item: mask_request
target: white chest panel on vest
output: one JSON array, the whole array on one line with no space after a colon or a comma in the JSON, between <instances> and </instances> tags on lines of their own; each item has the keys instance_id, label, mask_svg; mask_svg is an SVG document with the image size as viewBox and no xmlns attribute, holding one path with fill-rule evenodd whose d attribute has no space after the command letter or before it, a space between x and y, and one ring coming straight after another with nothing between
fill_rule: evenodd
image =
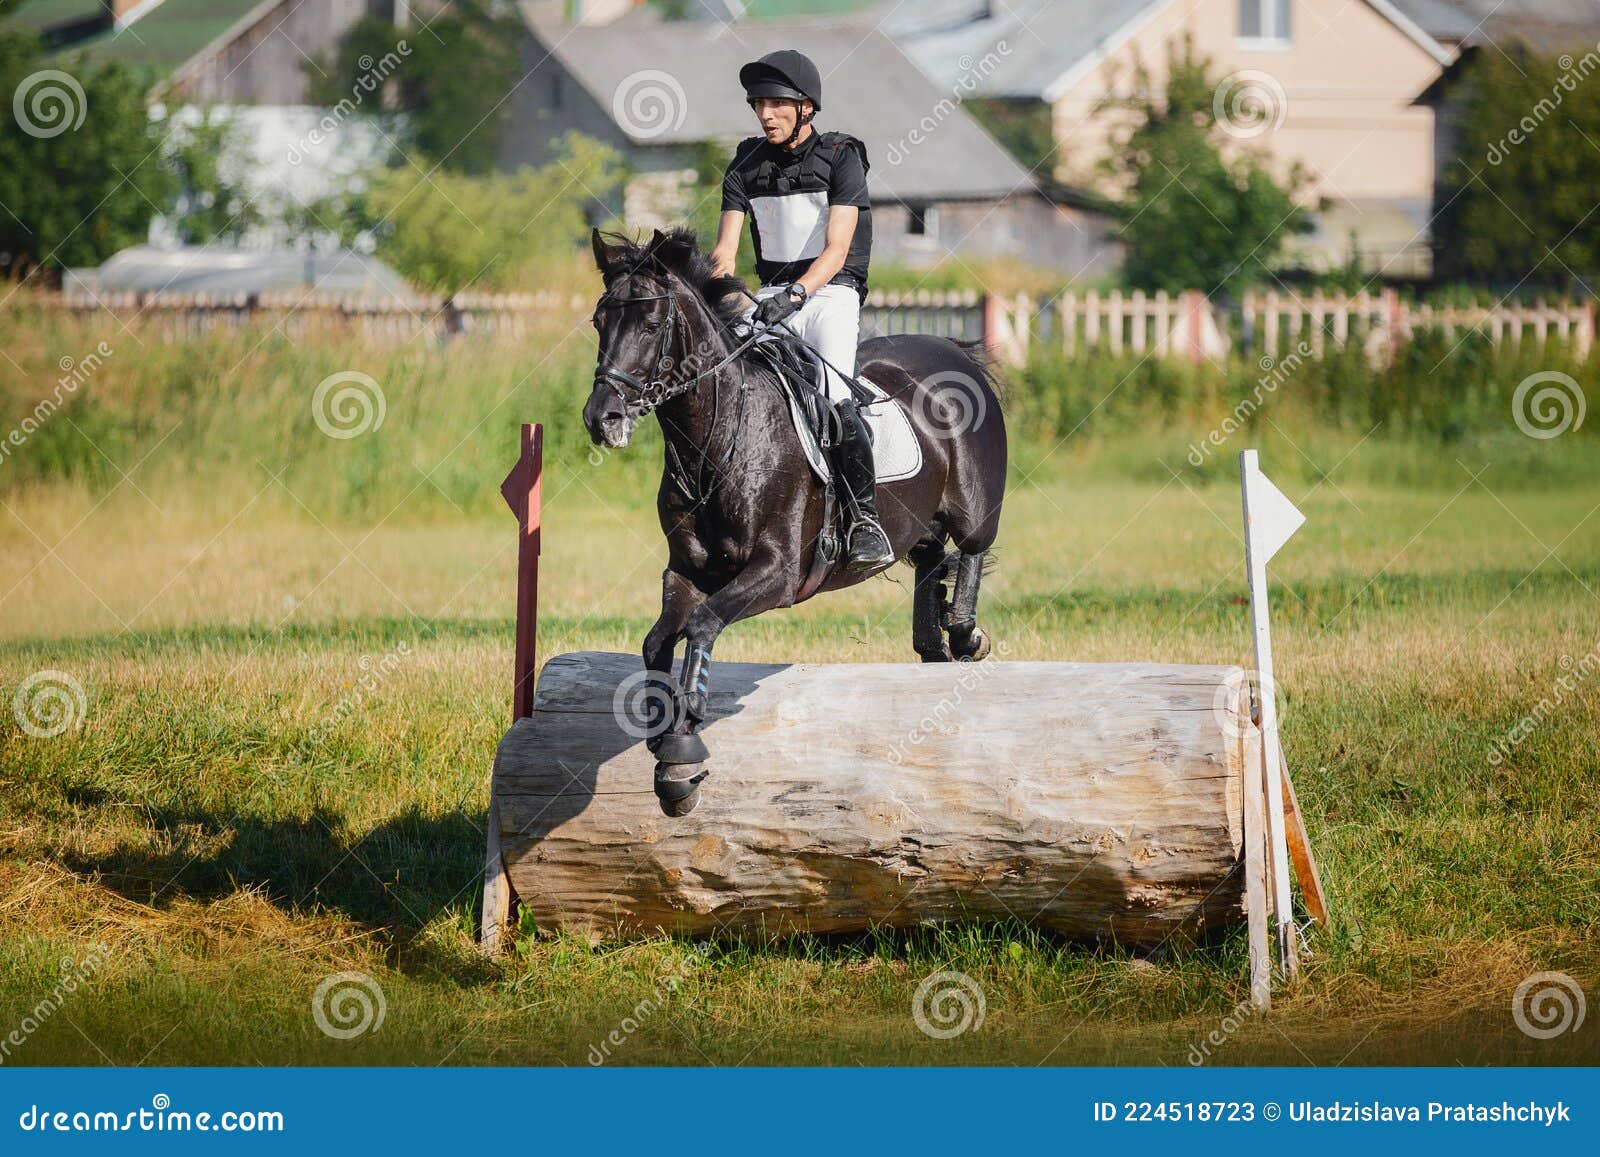
<instances>
[{"instance_id":1,"label":"white chest panel on vest","mask_svg":"<svg viewBox=\"0 0 1600 1157\"><path fill-rule=\"evenodd\" d=\"M828 195L825 191L796 192L773 196L755 196L750 201L759 247L758 256L765 261L786 262L810 259L820 255L825 247L828 210Z\"/></svg>"}]
</instances>

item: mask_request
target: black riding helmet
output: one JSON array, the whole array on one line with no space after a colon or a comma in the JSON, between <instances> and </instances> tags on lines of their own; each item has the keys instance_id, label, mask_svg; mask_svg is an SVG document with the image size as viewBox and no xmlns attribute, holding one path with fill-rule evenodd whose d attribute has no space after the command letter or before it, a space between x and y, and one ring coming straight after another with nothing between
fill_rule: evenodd
<instances>
[{"instance_id":1,"label":"black riding helmet","mask_svg":"<svg viewBox=\"0 0 1600 1157\"><path fill-rule=\"evenodd\" d=\"M801 52L793 50L781 50L766 55L742 67L739 74L740 83L745 89L747 101L762 97L799 100L810 99L815 112L821 110L821 76L813 62Z\"/></svg>"},{"instance_id":2,"label":"black riding helmet","mask_svg":"<svg viewBox=\"0 0 1600 1157\"><path fill-rule=\"evenodd\" d=\"M794 50L781 50L766 55L742 67L739 74L740 81L745 90L747 102L753 103L757 98L787 99L797 101L810 100L813 113L798 115L795 128L783 143L785 147L793 142L803 128L821 108L821 79L819 71L810 59L802 53Z\"/></svg>"}]
</instances>

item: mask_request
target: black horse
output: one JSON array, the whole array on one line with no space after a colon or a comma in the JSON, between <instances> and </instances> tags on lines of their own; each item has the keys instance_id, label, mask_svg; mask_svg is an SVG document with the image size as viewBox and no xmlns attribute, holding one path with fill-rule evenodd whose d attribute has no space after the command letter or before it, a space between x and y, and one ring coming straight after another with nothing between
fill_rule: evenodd
<instances>
[{"instance_id":1,"label":"black horse","mask_svg":"<svg viewBox=\"0 0 1600 1157\"><path fill-rule=\"evenodd\" d=\"M809 581L824 522L825 490L809 469L782 387L766 361L752 354L752 337L742 319L742 282L715 275L689 230L671 230L642 245L593 232L594 254L606 288L593 317L599 337L598 369L583 417L594 443L625 448L638 419L654 410L665 435L665 466L658 497L659 520L669 543L660 617L644 641L658 797L668 815L686 815L695 807L709 752L697 731L705 716L711 648L729 624L863 581L872 572L831 569L821 581ZM996 538L1006 477L1007 439L992 377L975 349L937 336L903 335L869 340L860 346L858 370L904 407L922 449L923 467L915 477L878 485L879 514L897 556L915 564L913 648L927 662L982 659L991 645L975 619L983 559ZM678 682L671 677L676 642L688 641ZM953 573L953 592L947 600L943 583Z\"/></svg>"}]
</instances>

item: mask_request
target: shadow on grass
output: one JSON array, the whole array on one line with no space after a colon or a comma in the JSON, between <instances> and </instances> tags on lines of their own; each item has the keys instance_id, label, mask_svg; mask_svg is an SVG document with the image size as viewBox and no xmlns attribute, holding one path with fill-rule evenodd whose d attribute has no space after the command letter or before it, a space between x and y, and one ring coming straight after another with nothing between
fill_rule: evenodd
<instances>
[{"instance_id":1,"label":"shadow on grass","mask_svg":"<svg viewBox=\"0 0 1600 1157\"><path fill-rule=\"evenodd\" d=\"M320 808L304 816L269 819L204 810L151 809L144 816L149 838L142 844L126 843L102 854L57 853L58 862L75 873L94 876L100 884L137 903L165 909L179 899L216 900L242 889L254 889L289 916L328 913L343 917L374 933L397 970L434 973L443 971L464 982L493 975L422 932L442 918L475 929L481 893L485 814L480 808L428 815L413 807L363 833L351 832L340 815ZM107 792L74 788L68 795L78 804L114 804Z\"/></svg>"}]
</instances>

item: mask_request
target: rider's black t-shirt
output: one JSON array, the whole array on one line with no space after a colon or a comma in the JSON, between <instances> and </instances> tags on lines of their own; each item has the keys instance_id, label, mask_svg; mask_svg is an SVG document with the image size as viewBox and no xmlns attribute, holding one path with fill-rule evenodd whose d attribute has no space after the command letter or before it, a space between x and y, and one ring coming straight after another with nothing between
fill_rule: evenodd
<instances>
[{"instance_id":1,"label":"rider's black t-shirt","mask_svg":"<svg viewBox=\"0 0 1600 1157\"><path fill-rule=\"evenodd\" d=\"M763 285L791 283L804 274L825 246L827 217L830 205L855 205L860 211L844 266L830 281L850 285L865 295L871 243L871 214L865 167L855 145L847 138L837 138L824 145L821 133L813 131L805 142L791 152L758 136L741 142L723 180L722 209L742 211L751 217L757 260L757 273ZM828 149L829 170L826 189L806 189L806 163L811 150ZM788 187L784 192L772 188L773 169L767 169L768 181L760 177L764 165L772 165Z\"/></svg>"}]
</instances>

